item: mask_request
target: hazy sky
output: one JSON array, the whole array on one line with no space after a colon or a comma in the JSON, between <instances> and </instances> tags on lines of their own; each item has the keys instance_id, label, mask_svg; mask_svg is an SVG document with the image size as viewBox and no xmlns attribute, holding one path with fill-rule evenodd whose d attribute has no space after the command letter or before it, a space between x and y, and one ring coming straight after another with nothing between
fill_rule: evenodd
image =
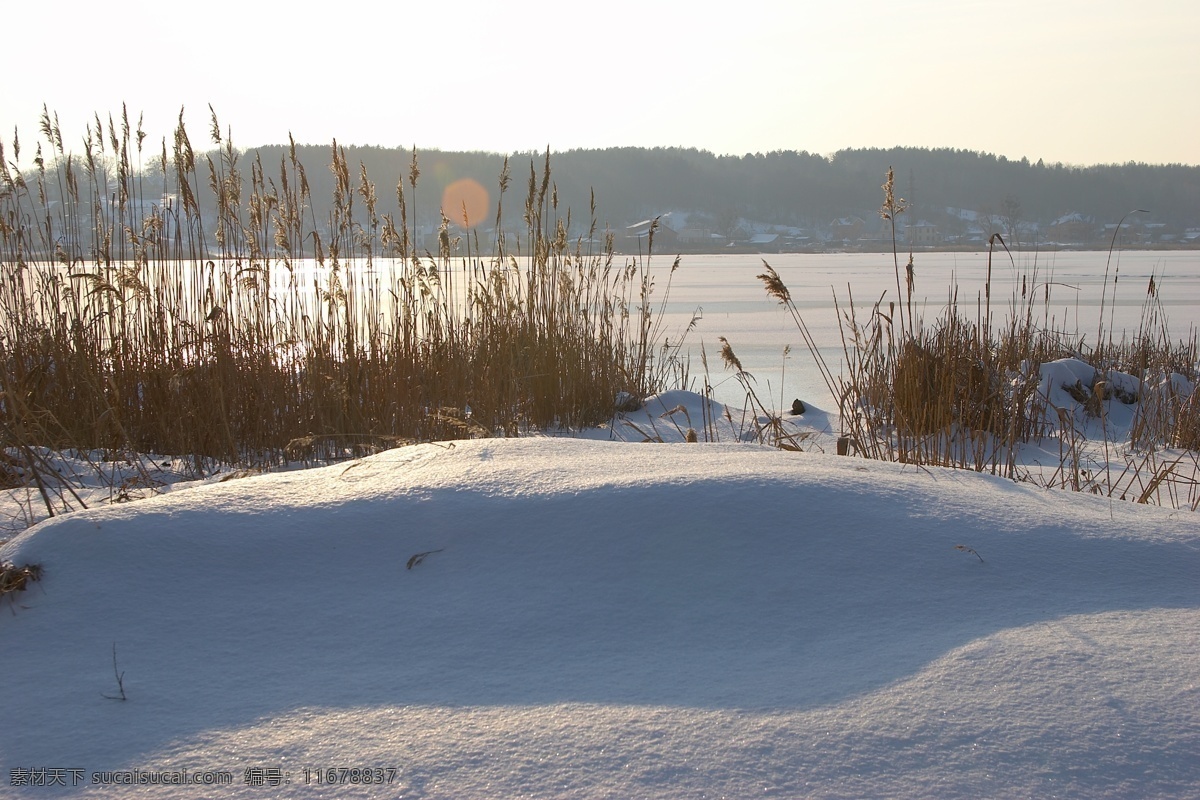
<instances>
[{"instance_id":1,"label":"hazy sky","mask_svg":"<svg viewBox=\"0 0 1200 800\"><path fill-rule=\"evenodd\" d=\"M68 145L77 149L93 113L118 116L124 101L134 124L141 113L153 143L171 131L181 106L196 149L207 147L210 103L239 146L295 141L508 152L618 146L686 146L733 154L788 149L828 154L846 147L947 146L1077 165L1133 161L1200 163L1200 4L1195 0L912 0L768 0L715 5L657 0L606 3L343 0L325 5L244 0L57 2L18 0L5 11L7 77L0 86L0 131L7 146L17 126L25 153L32 153L42 103L58 113Z\"/></svg>"}]
</instances>

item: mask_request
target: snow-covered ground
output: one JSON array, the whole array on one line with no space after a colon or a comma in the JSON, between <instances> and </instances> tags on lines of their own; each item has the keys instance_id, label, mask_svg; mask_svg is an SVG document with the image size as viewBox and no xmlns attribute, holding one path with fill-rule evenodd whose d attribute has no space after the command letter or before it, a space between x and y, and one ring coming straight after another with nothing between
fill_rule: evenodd
<instances>
[{"instance_id":1,"label":"snow-covered ground","mask_svg":"<svg viewBox=\"0 0 1200 800\"><path fill-rule=\"evenodd\" d=\"M589 438L493 439L419 445L316 469L185 484L139 502L104 504L41 523L0 548L0 560L42 565L42 580L0 602L0 796L398 798L1200 797L1200 530L1195 513L1016 483L992 476L832 456L829 422L815 409L800 426L806 452L786 452L737 441L746 427L732 418L716 424L720 443L681 443L689 427L705 431L699 398L679 392ZM92 780L148 780L228 776L227 786L100 785ZM67 787L18 786L59 780Z\"/></svg>"}]
</instances>

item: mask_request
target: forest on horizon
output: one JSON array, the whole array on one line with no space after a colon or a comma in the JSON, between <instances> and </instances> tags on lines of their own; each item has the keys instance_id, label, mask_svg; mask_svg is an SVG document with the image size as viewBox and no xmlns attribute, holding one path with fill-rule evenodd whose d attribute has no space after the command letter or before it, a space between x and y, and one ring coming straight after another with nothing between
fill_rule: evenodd
<instances>
[{"instance_id":1,"label":"forest on horizon","mask_svg":"<svg viewBox=\"0 0 1200 800\"><path fill-rule=\"evenodd\" d=\"M500 154L351 145L271 145L238 150L226 139L210 152L194 151L195 196L206 217L217 212L216 187L235 175L252 178L268 194L283 191L302 171L308 190L304 215L318 226L330 218L338 194L353 205L367 181L377 217L403 218L419 247L437 252L438 230L444 215L455 237L471 226L486 239L497 219L497 200L502 200L501 229L522 230L527 196L546 186L554 214L572 240L611 232L619 250L639 248L632 226L661 216L664 233L659 249L699 250L730 246L755 247L755 236L778 234L780 249L876 247L887 232L879 213L886 174L893 169L895 194L908 208L899 219L902 237L919 246L974 247L998 232L1015 245L1106 246L1120 221L1123 246L1200 247L1200 166L1136 163L1082 166L1033 162L962 149L909 147L845 149L828 156L798 150L723 156L690 147L628 147ZM180 191L178 153L171 159L164 147L161 158L148 154L90 172L99 204L115 201L114 180L127 170L139 174L144 190L137 202L145 215ZM469 226L446 187L465 182L476 184L487 212L476 212ZM47 199L53 204L72 178L53 177L65 160L45 164ZM88 165L114 158L102 149L84 155ZM349 169L344 188L330 166L336 161ZM397 189L404 190L406 213L401 215ZM66 167L85 161L67 152ZM364 230L377 223L363 219Z\"/></svg>"},{"instance_id":2,"label":"forest on horizon","mask_svg":"<svg viewBox=\"0 0 1200 800\"><path fill-rule=\"evenodd\" d=\"M963 222L963 215L947 216L950 208L992 219L1044 227L1071 213L1094 220L1100 230L1138 208L1150 213L1139 216L1139 223L1158 223L1160 235L1177 236L1200 226L1200 166L1132 164L1077 167L948 148L844 149L828 157L798 150L730 156L689 148L620 148L550 152L551 185L556 189L561 216L571 209L573 234L586 233L593 197L598 227L616 230L668 212L687 212L721 234L745 220L768 226L790 226L827 234L831 221L856 215L874 226L883 197L881 186L889 168L894 169L896 195L907 201L909 220L925 219L947 227ZM420 172L415 192L418 225L429 226L439 222L443 189L456 180L471 178L490 190L493 209L505 156L498 153L415 150ZM345 159L366 169L383 204L396 204L395 184L403 180L407 191L413 149L346 145ZM547 153L528 152L508 156L511 179L504 201L506 222L519 222L531 169L540 183ZM297 156L305 165L315 204L331 196L330 146L296 145ZM267 172L289 156L288 146L267 146L246 151L242 158L260 158ZM444 209L453 224L458 209Z\"/></svg>"}]
</instances>

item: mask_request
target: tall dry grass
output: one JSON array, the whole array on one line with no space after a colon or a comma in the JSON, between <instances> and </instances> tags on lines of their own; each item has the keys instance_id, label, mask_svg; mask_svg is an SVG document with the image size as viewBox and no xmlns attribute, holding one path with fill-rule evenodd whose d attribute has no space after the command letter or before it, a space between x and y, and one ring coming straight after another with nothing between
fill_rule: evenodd
<instances>
[{"instance_id":1,"label":"tall dry grass","mask_svg":"<svg viewBox=\"0 0 1200 800\"><path fill-rule=\"evenodd\" d=\"M767 262L760 277L768 294L782 303L791 315L832 396L839 399L842 449L870 458L986 471L1016 479L1029 479L1146 502L1153 500L1175 506L1200 507L1200 398L1193 388L1200 380L1200 342L1194 330L1181 340L1171 337L1153 277L1148 284L1138 331L1114 339L1111 303L1101 305L1095 341L1076 331L1067 332L1050 314L1052 283L1034 269L1024 274L1005 307L992 303L992 258L1012 258L1002 238L995 234L988 245L986 283L974 292L974 302L962 302L953 286L939 315L930 321L912 307L914 272L911 254L906 272L907 291L902 293L899 256L892 248L898 298L885 302L886 294L867 306L857 304L852 294L844 301L835 300L841 322L844 370L836 375L828 368L783 280ZM1065 357L1083 360L1094 369L1093 379L1078 386L1045 387L1040 367ZM1071 392L1085 416L1097 420L1103 433L1090 467L1084 455L1080 420L1051 401L1055 387ZM1127 448L1117 453L1105 427L1105 408L1114 401L1135 407ZM1058 450L1060 462L1048 477L1035 478L1023 461L1022 447L1030 443ZM893 222L905 209L904 201L894 196L892 174L889 169L880 216ZM1111 379L1130 375L1138 390L1122 389ZM1104 286L1106 299L1110 291L1107 271Z\"/></svg>"},{"instance_id":2,"label":"tall dry grass","mask_svg":"<svg viewBox=\"0 0 1200 800\"><path fill-rule=\"evenodd\" d=\"M675 379L680 343L665 340L661 312L670 285L656 286L650 253L615 262L611 236L598 229L594 206L586 233L574 233L569 212L559 208L549 159L531 166L518 236L506 236L505 198L511 181L507 162L498 180L494 240L481 249L476 233L451 222L458 209L445 209L433 247L422 242L410 213L421 176L417 156L395 183L396 203L385 213L372 178L334 142L329 153L335 192L329 219L314 218L307 174L293 147L278 165L244 159L212 114L209 151L195 149L182 119L158 152L147 151L140 121L132 127L127 114L88 125L81 155L67 151L57 118L45 112L32 161L15 135L8 153L0 143L0 420L3 445L177 454L235 464L260 465L384 447L396 442L513 433L529 428L592 425L611 416L618 393L646 397Z\"/></svg>"}]
</instances>

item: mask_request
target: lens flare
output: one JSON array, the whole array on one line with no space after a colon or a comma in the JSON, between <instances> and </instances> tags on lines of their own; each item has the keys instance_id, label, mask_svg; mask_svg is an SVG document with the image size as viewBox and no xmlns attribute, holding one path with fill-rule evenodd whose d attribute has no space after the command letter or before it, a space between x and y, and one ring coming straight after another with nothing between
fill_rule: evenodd
<instances>
[{"instance_id":1,"label":"lens flare","mask_svg":"<svg viewBox=\"0 0 1200 800\"><path fill-rule=\"evenodd\" d=\"M470 178L463 178L450 183L443 192L442 205L443 212L450 221L468 228L476 227L488 215L490 207L489 193L479 182Z\"/></svg>"}]
</instances>

